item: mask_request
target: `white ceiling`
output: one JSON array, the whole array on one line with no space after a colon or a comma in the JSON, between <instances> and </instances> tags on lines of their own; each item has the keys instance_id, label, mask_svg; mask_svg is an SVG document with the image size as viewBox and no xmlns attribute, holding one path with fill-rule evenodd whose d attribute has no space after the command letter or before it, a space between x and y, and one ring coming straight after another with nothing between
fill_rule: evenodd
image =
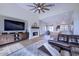
<instances>
[{"instance_id":1,"label":"white ceiling","mask_svg":"<svg viewBox=\"0 0 79 59\"><path fill-rule=\"evenodd\" d=\"M40 13L42 14L34 13L34 14L38 15L39 18L38 19L48 24L49 25L53 25L51 24L55 25L58 24L62 24L63 22L68 23L66 24L72 23L72 18L73 12L79 10L78 5L79 7L79 4L75 3L55 3L55 6L51 7L49 11L46 11L46 13ZM33 13L33 11L28 10L32 8L27 6L28 5L33 5L30 3L27 4L17 4L17 5L26 10L31 11L29 12ZM53 3L52 2L52 4L53 4Z\"/></svg>"},{"instance_id":2,"label":"white ceiling","mask_svg":"<svg viewBox=\"0 0 79 59\"><path fill-rule=\"evenodd\" d=\"M65 24L69 24L72 23L72 13L74 12L70 11L69 12L65 12L57 15L52 15L54 16L47 17L43 19L40 20L48 24L49 25L54 25L63 24L64 21Z\"/></svg>"},{"instance_id":3,"label":"white ceiling","mask_svg":"<svg viewBox=\"0 0 79 59\"><path fill-rule=\"evenodd\" d=\"M52 24L58 24L62 22L60 21L69 21L66 23L71 22L72 15L73 13L71 12L78 11L79 9L79 4L75 3L55 3L55 6L51 7L49 12L48 10L46 13L37 14L39 13L34 13L28 9L31 9L31 7L26 6L31 4L33 3L19 3L11 4L13 3L9 4L0 4L0 14L6 15L14 17L23 19L28 20L28 19L33 20L33 19L42 20L42 21L47 23L51 25Z\"/></svg>"},{"instance_id":4,"label":"white ceiling","mask_svg":"<svg viewBox=\"0 0 79 59\"><path fill-rule=\"evenodd\" d=\"M55 6L50 7L50 11L48 11L45 13L37 14L39 13L34 13L35 14L39 15L43 15L52 13L55 14L55 12L63 11L61 12L73 10L76 9L74 10L79 9L78 7L79 5L78 3L52 3L50 4L55 4ZM31 3L17 3L16 5L20 7L33 13L31 10L28 9L32 9L33 8L26 5L34 5ZM49 3L48 2L48 4L49 4Z\"/></svg>"}]
</instances>

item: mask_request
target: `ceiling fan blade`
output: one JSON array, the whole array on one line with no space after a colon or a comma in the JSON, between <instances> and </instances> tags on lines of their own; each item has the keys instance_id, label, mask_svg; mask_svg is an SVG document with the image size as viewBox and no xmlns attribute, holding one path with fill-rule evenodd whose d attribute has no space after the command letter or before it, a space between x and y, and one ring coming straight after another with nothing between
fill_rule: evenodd
<instances>
[{"instance_id":1,"label":"ceiling fan blade","mask_svg":"<svg viewBox=\"0 0 79 59\"><path fill-rule=\"evenodd\" d=\"M38 10L37 8L34 12L34 13L38 11Z\"/></svg>"},{"instance_id":2,"label":"ceiling fan blade","mask_svg":"<svg viewBox=\"0 0 79 59\"><path fill-rule=\"evenodd\" d=\"M46 12L42 9L41 11L44 13Z\"/></svg>"},{"instance_id":3,"label":"ceiling fan blade","mask_svg":"<svg viewBox=\"0 0 79 59\"><path fill-rule=\"evenodd\" d=\"M46 10L50 10L51 9L45 8L42 9Z\"/></svg>"},{"instance_id":4,"label":"ceiling fan blade","mask_svg":"<svg viewBox=\"0 0 79 59\"><path fill-rule=\"evenodd\" d=\"M41 6L41 3L38 3L39 6Z\"/></svg>"},{"instance_id":5,"label":"ceiling fan blade","mask_svg":"<svg viewBox=\"0 0 79 59\"><path fill-rule=\"evenodd\" d=\"M38 12L39 14L41 10L38 10Z\"/></svg>"},{"instance_id":6,"label":"ceiling fan blade","mask_svg":"<svg viewBox=\"0 0 79 59\"><path fill-rule=\"evenodd\" d=\"M34 7L36 6L30 5L26 5L30 7Z\"/></svg>"},{"instance_id":7,"label":"ceiling fan blade","mask_svg":"<svg viewBox=\"0 0 79 59\"><path fill-rule=\"evenodd\" d=\"M51 7L56 5L54 4L49 4L47 5L43 6L45 7Z\"/></svg>"},{"instance_id":8,"label":"ceiling fan blade","mask_svg":"<svg viewBox=\"0 0 79 59\"><path fill-rule=\"evenodd\" d=\"M31 8L33 9L29 9L31 10L35 10L37 8Z\"/></svg>"},{"instance_id":9,"label":"ceiling fan blade","mask_svg":"<svg viewBox=\"0 0 79 59\"><path fill-rule=\"evenodd\" d=\"M39 4L37 3L32 3L36 6Z\"/></svg>"},{"instance_id":10,"label":"ceiling fan blade","mask_svg":"<svg viewBox=\"0 0 79 59\"><path fill-rule=\"evenodd\" d=\"M33 3L34 5L38 7L39 6L41 6L41 3Z\"/></svg>"},{"instance_id":11,"label":"ceiling fan blade","mask_svg":"<svg viewBox=\"0 0 79 59\"><path fill-rule=\"evenodd\" d=\"M41 6L44 6L45 4L46 3L41 3Z\"/></svg>"}]
</instances>

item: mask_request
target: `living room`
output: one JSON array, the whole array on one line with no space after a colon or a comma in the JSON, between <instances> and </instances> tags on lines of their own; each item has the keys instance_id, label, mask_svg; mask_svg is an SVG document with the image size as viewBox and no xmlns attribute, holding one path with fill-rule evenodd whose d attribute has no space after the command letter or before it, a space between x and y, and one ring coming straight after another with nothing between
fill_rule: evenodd
<instances>
[{"instance_id":1,"label":"living room","mask_svg":"<svg viewBox=\"0 0 79 59\"><path fill-rule=\"evenodd\" d=\"M70 51L71 53L70 49L69 52L62 49L61 53L60 51L59 53L60 48L61 47L57 45L59 42L55 45L57 49L54 49L50 44L49 45L47 40L53 40L58 41L56 40L61 39L61 41L63 37L74 39L75 38L71 38L71 36L75 37L78 37L79 33L78 28L79 28L78 24L79 22L78 18L79 20L79 6L78 8L79 4L77 3L4 3L0 4L0 47L1 45L0 50L0 55L7 56L11 56L9 55L16 56L22 56L22 55L26 56L30 55L31 56L41 56L39 55L44 56L49 55L49 56L51 55L56 56L63 55L61 56L67 55L71 56ZM50 35L46 35L48 30L50 31ZM40 6L41 4L45 6L45 5L48 7L44 7ZM64 36L62 35L58 35L61 34L65 34ZM78 52L77 54L73 54L75 55L79 55ZM32 9L33 7L34 9L34 10L29 10ZM38 50L42 50L42 51L39 52ZM36 9L35 9L36 8L37 7L40 7ZM71 48L70 46L72 45L68 46ZM43 51L44 48L45 51ZM55 51L54 53L52 52ZM35 5L35 8L34 8L34 7ZM42 10L43 8L43 12ZM69 34L70 36L68 36ZM58 48L58 52L57 50ZM36 10L38 11L35 11ZM50 42L51 44L51 41ZM45 46L42 46L43 45ZM78 48L77 49L78 51ZM20 50L22 51L19 51Z\"/></svg>"}]
</instances>

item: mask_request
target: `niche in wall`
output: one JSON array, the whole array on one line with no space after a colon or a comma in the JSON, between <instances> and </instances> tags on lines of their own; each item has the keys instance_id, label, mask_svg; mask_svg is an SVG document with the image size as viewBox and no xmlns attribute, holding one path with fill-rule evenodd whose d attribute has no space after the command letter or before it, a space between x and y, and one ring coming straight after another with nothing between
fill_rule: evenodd
<instances>
[{"instance_id":1,"label":"niche in wall","mask_svg":"<svg viewBox=\"0 0 79 59\"><path fill-rule=\"evenodd\" d=\"M23 22L17 21L6 19L4 19L4 31L14 31L21 30L25 30L25 23Z\"/></svg>"},{"instance_id":2,"label":"niche in wall","mask_svg":"<svg viewBox=\"0 0 79 59\"><path fill-rule=\"evenodd\" d=\"M9 32L7 33L12 32L22 32L20 31L24 32L28 31L28 24L27 20L25 20L13 17L3 16L0 15L0 26L1 24L0 29L1 27L0 31L1 33L4 32ZM5 28L6 26L6 30ZM5 23L6 23L6 24L5 25ZM8 29L8 27L9 27L9 28Z\"/></svg>"}]
</instances>

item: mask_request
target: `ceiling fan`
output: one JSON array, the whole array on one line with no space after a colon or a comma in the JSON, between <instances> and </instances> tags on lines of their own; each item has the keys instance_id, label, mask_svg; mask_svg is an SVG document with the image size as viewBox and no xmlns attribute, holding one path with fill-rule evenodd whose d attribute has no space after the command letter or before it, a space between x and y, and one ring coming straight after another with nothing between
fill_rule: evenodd
<instances>
[{"instance_id":1,"label":"ceiling fan","mask_svg":"<svg viewBox=\"0 0 79 59\"><path fill-rule=\"evenodd\" d=\"M33 8L29 10L35 11L33 12L35 13L36 12L41 13L41 12L45 13L45 11L49 11L50 10L49 7L55 6L55 4L51 4L50 2L50 4L44 3L33 3L33 5L26 5Z\"/></svg>"}]
</instances>

